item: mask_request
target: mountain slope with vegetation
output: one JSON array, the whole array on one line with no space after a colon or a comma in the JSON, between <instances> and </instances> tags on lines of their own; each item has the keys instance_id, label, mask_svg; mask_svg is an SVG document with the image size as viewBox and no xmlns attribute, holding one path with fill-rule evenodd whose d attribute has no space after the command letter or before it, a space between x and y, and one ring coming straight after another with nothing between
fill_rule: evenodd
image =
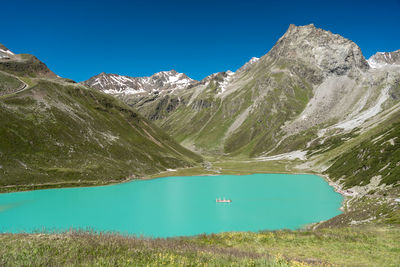
<instances>
[{"instance_id":1,"label":"mountain slope with vegetation","mask_svg":"<svg viewBox=\"0 0 400 267\"><path fill-rule=\"evenodd\" d=\"M343 177L347 177L344 182L345 187L348 187L360 185L362 186L370 183L372 178L375 177L379 179L379 184L393 185L399 181L400 173L400 142L400 120L387 129L376 134L355 147L334 159L334 163L326 171L332 179L337 180Z\"/></svg>"},{"instance_id":2,"label":"mountain slope with vegetation","mask_svg":"<svg viewBox=\"0 0 400 267\"><path fill-rule=\"evenodd\" d=\"M2 83L9 92L0 97L0 185L13 190L39 186L46 187L108 183L159 172L172 168L188 167L201 161L201 157L182 147L157 127L140 115L130 107L116 99L92 89L55 77L48 77L48 72L43 75L41 68L27 66L27 70L35 70L35 73L3 68ZM13 65L13 59L3 59L0 65L7 66ZM11 92L20 87L24 80L28 87L21 91Z\"/></svg>"}]
</instances>

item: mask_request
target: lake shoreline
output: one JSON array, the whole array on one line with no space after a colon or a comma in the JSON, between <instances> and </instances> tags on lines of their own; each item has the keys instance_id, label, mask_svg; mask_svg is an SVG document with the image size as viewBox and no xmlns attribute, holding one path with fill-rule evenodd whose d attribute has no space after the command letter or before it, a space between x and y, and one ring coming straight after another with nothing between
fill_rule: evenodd
<instances>
[{"instance_id":1,"label":"lake shoreline","mask_svg":"<svg viewBox=\"0 0 400 267\"><path fill-rule=\"evenodd\" d=\"M343 196L346 196L341 189L340 185L332 181L327 175L312 171L307 172L285 171L247 171L235 169L224 169L218 172L207 170L209 169L203 169L196 171L190 175L180 175L180 171L191 170L199 168L195 166L193 167L188 167L173 169L168 169L164 171L139 177L130 176L124 179L119 180L99 181L66 181L51 183L16 185L8 185L0 187L0 194L6 193L31 191L49 189L75 188L88 187L104 186L127 183L133 181L150 180L170 177L175 176L215 176L227 174L234 175L268 174L281 174L304 175L310 175L310 174L319 176L327 182L335 191ZM18 188L15 190L6 190L9 188ZM28 188L25 190L18 190L22 188ZM60 185L67 185L65 186L58 186Z\"/></svg>"},{"instance_id":2,"label":"lake shoreline","mask_svg":"<svg viewBox=\"0 0 400 267\"><path fill-rule=\"evenodd\" d=\"M0 194L33 191L39 190L72 188L93 187L107 186L128 183L128 182L137 181L152 180L165 178L177 176L188 176L186 175L174 175L174 172L181 170L189 169L191 168L180 168L173 171L165 171L154 174L148 175L141 178L133 178L129 177L125 179L117 180L111 180L103 182L97 181L79 181L73 182L67 181L63 182L49 183L17 185L8 185L0 187ZM292 172L288 171L276 172L267 172L263 171L257 172L244 172L238 171L237 174L228 173L231 175L238 175L265 174L280 174L303 175L315 175L320 177L330 184L330 186L334 188L335 191L343 196L346 196L338 189L340 186L333 182L325 175L319 173L313 172ZM201 172L190 175L191 176L212 176L227 175L224 173L216 173L212 174L208 173ZM9 188L18 188L15 190L6 190ZM22 188L29 188L25 190L18 190ZM68 185L66 186L58 186L60 185ZM162 174L162 176L158 176Z\"/></svg>"},{"instance_id":3,"label":"lake shoreline","mask_svg":"<svg viewBox=\"0 0 400 267\"><path fill-rule=\"evenodd\" d=\"M157 237L180 236L189 236L205 233L214 233L236 231L256 231L287 229L299 229L310 222L329 219L341 213L339 209L343 198L334 192L327 183L314 174L298 174L256 173L251 175L220 175L216 177L207 176L169 177L157 181L145 180L135 183L121 183L117 186L106 186L94 188L77 188L77 190L39 190L24 194L5 194L0 196L2 204L19 203L13 212L0 214L4 231L34 231L40 227L44 229L67 229L72 226L78 229L84 229L89 226L98 231L116 231ZM228 206L214 203L217 196L228 196L234 203ZM57 202L57 211L47 219L43 216L35 217L35 210L47 215ZM30 219L26 220L18 219L21 214L28 214ZM115 223L114 218L122 216L124 223ZM173 217L182 224L182 228L176 227ZM192 223L203 221L204 218L215 218L200 224ZM195 207L196 212L190 216L186 215ZM170 222L160 227L154 226L162 222ZM72 214L82 213L86 215L76 217ZM105 214L103 210L107 210L112 213ZM93 218L104 218L101 220L93 220ZM149 198L150 193L155 197ZM85 203L81 208L80 202ZM139 213L141 220L137 219ZM148 224L142 222L153 222Z\"/></svg>"},{"instance_id":4,"label":"lake shoreline","mask_svg":"<svg viewBox=\"0 0 400 267\"><path fill-rule=\"evenodd\" d=\"M140 178L131 176L121 180L112 180L104 182L96 181L65 182L51 183L46 183L44 187L39 187L44 184L36 185L24 185L0 187L0 194L9 193L53 189L71 188L94 187L108 186L127 183L134 181L141 181L159 179L176 176L215 176L227 174L234 175L268 174L280 174L303 175L314 175L318 176L329 184L335 192L339 193L343 198L340 208L341 212L345 213L345 207L349 207L348 202L351 198L342 191L340 185L332 181L327 175L313 171L305 172L303 169L300 173L295 170L283 170L282 167L280 171L256 170L251 171L244 169L237 169L225 168L217 170L213 170L209 168L199 168L199 166L195 166L193 167L187 167L175 169L168 169L164 171L144 176ZM301 229L311 229L326 221L321 221L306 225ZM2 191L8 187L16 187L16 190ZM58 185L71 185L69 186L56 186ZM27 188L24 190L17 190L22 188ZM253 162L245 162L248 163L255 163ZM185 172L191 173L189 175ZM289 161L283 161L286 163ZM220 161L215 163L221 163ZM33 190L32 187L36 187Z\"/></svg>"}]
</instances>

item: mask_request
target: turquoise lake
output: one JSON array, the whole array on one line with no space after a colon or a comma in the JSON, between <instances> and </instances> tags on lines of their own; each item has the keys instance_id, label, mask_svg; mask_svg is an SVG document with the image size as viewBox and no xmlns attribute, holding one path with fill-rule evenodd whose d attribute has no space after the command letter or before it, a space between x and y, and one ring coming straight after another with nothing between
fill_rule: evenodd
<instances>
[{"instance_id":1,"label":"turquoise lake","mask_svg":"<svg viewBox=\"0 0 400 267\"><path fill-rule=\"evenodd\" d=\"M342 213L339 209L343 198L319 176L311 175L265 174L254 174L252 175L236 175L171 177L149 180L135 181L109 186L42 190L23 192L0 194L0 232L8 232L63 231L71 228L101 231L108 231L153 237L189 236L204 233L215 233L227 231L253 231L283 229L297 229L307 224L328 219ZM232 199L232 203L216 203L217 196Z\"/></svg>"}]
</instances>

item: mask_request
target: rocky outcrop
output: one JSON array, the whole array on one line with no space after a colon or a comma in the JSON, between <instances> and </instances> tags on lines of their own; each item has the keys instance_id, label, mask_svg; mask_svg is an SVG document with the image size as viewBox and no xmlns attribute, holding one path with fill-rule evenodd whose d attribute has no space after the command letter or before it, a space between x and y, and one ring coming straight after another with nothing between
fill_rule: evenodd
<instances>
[{"instance_id":1,"label":"rocky outcrop","mask_svg":"<svg viewBox=\"0 0 400 267\"><path fill-rule=\"evenodd\" d=\"M305 26L296 26L292 24L284 35L278 41L267 55L276 59L294 59L302 61L313 66L317 66L327 75L335 74L336 75L345 75L352 71L359 70L364 71L370 68L362 53L360 48L353 42L337 34L317 28L312 24Z\"/></svg>"}]
</instances>

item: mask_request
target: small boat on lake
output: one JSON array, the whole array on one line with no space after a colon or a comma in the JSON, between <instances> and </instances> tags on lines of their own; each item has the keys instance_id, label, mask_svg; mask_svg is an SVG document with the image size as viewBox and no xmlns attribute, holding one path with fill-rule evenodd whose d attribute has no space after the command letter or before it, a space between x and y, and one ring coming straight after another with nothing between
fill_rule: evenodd
<instances>
[{"instance_id":1,"label":"small boat on lake","mask_svg":"<svg viewBox=\"0 0 400 267\"><path fill-rule=\"evenodd\" d=\"M218 198L216 199L216 203L230 203L233 201L231 199L227 199L223 198L224 199Z\"/></svg>"}]
</instances>

